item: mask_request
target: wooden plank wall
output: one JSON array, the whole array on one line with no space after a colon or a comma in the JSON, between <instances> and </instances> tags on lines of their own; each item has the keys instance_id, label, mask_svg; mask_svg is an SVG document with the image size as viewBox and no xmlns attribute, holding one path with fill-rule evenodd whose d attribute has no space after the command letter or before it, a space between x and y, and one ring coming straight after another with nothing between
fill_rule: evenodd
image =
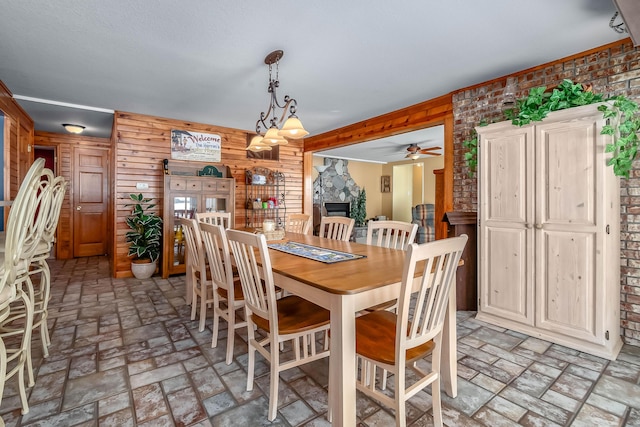
<instances>
[{"instance_id":1,"label":"wooden plank wall","mask_svg":"<svg viewBox=\"0 0 640 427\"><path fill-rule=\"evenodd\" d=\"M87 148L91 147L96 149L107 150L111 150L111 140L107 138L88 137L83 135L63 134L44 132L35 132L34 145L39 146L56 148L56 160L55 171L56 175L62 176L68 181L68 186L62 207L57 230L55 257L59 259L69 259L74 257L73 250L73 207L75 206L73 190L73 169L74 149L77 147ZM111 232L106 234L110 236Z\"/></svg>"},{"instance_id":2,"label":"wooden plank wall","mask_svg":"<svg viewBox=\"0 0 640 427\"><path fill-rule=\"evenodd\" d=\"M32 162L32 152L30 149L33 143L34 133L34 125L33 121L14 99L12 94L6 86L0 81L0 110L5 116L5 139L4 143L5 155L5 165L9 164L8 172L5 167L5 195L7 190L9 190L7 198L13 200L17 194L22 178L26 173ZM5 209L5 216L9 210Z\"/></svg>"},{"instance_id":3,"label":"wooden plank wall","mask_svg":"<svg viewBox=\"0 0 640 427\"><path fill-rule=\"evenodd\" d=\"M286 178L286 202L287 212L302 212L303 191L302 186L302 165L303 141L296 141L280 147L280 161L246 159L247 131L218 126L116 111L114 121L114 185L113 192L115 203L114 222L115 236L113 250L113 277L131 277L130 260L127 256L128 246L125 240L125 234L128 230L124 220L131 210L123 205L128 203L130 193L140 193L136 188L136 183L147 183L150 189L142 191L145 196L153 198L157 203L156 210L161 214L163 202L163 159L170 158L170 135L172 129L217 134L222 137L222 146L221 163L230 168L232 175L235 179L236 191L235 221L237 225L245 225L245 170L257 166L278 170L284 173Z\"/></svg>"}]
</instances>

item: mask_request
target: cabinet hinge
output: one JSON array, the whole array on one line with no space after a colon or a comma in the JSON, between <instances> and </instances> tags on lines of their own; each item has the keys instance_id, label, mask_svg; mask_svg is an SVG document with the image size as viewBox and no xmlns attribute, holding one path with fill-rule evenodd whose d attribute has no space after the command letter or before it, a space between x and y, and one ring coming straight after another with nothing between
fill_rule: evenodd
<instances>
[{"instance_id":1,"label":"cabinet hinge","mask_svg":"<svg viewBox=\"0 0 640 427\"><path fill-rule=\"evenodd\" d=\"M611 225L607 224L606 229L606 233L609 234L610 234L610 226Z\"/></svg>"},{"instance_id":2,"label":"cabinet hinge","mask_svg":"<svg viewBox=\"0 0 640 427\"><path fill-rule=\"evenodd\" d=\"M605 333L605 339L608 340L609 340L609 333L608 329Z\"/></svg>"}]
</instances>

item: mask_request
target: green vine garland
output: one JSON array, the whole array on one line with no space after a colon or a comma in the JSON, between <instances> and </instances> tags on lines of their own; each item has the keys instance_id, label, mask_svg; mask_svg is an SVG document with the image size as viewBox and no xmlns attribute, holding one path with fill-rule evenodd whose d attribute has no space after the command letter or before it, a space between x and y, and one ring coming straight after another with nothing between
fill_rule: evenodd
<instances>
[{"instance_id":1,"label":"green vine garland","mask_svg":"<svg viewBox=\"0 0 640 427\"><path fill-rule=\"evenodd\" d=\"M598 110L602 112L605 119L609 119L610 123L604 126L601 134L613 135L613 143L607 145L606 152L614 153L607 164L613 166L614 174L628 178L639 147L640 117L638 104L622 95L603 100L603 96L592 92L591 87L566 79L550 92L544 86L532 88L527 97L518 100L516 109L504 110L502 120L511 120L513 125L522 126L537 121L541 121L551 112L605 101L606 104L599 106ZM473 129L468 140L463 141L463 147L469 149L464 155L470 178L474 175L477 167L477 152L478 146L477 132ZM483 126L488 123L484 119L478 126Z\"/></svg>"}]
</instances>

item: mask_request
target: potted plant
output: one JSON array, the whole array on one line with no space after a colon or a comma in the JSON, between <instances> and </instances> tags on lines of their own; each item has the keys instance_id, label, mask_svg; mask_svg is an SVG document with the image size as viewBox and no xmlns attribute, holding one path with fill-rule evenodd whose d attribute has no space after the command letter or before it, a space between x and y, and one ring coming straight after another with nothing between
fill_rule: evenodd
<instances>
[{"instance_id":1,"label":"potted plant","mask_svg":"<svg viewBox=\"0 0 640 427\"><path fill-rule=\"evenodd\" d=\"M133 257L131 267L133 275L139 279L145 279L151 277L156 269L156 263L159 257L161 249L162 219L154 212L149 211L156 205L151 203L152 199L146 198L141 194L130 194L130 199L136 203L124 205L127 207L133 206L131 214L126 220L126 222L131 231L126 233L126 241L130 244L128 255Z\"/></svg>"},{"instance_id":2,"label":"potted plant","mask_svg":"<svg viewBox=\"0 0 640 427\"><path fill-rule=\"evenodd\" d=\"M612 143L607 145L606 151L613 154L607 165L612 166L615 175L628 178L640 146L640 109L637 103L623 95L606 99L601 95L593 93L592 86L573 82L569 79L565 79L553 89L548 89L544 86L532 88L527 97L517 100L517 108L503 111L504 117L497 120L509 119L515 126L522 126L532 122L542 121L550 112L580 106L597 103L604 103L597 108L603 113L603 117L611 122L604 126L600 134L612 135ZM463 146L469 150L463 155L469 171L469 177L474 175L477 165L477 134L473 129L469 139L463 142ZM483 120L478 126L484 126L488 124L488 120Z\"/></svg>"},{"instance_id":3,"label":"potted plant","mask_svg":"<svg viewBox=\"0 0 640 427\"><path fill-rule=\"evenodd\" d=\"M362 188L357 197L351 204L350 217L354 219L356 227L362 227L366 225L366 195L365 190L366 189Z\"/></svg>"}]
</instances>

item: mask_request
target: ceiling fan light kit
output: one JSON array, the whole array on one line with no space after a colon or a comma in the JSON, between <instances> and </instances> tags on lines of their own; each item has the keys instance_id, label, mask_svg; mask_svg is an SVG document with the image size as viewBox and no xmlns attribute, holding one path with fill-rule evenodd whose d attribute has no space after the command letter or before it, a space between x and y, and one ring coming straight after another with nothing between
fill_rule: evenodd
<instances>
[{"instance_id":1,"label":"ceiling fan light kit","mask_svg":"<svg viewBox=\"0 0 640 427\"><path fill-rule=\"evenodd\" d=\"M286 94L281 104L277 98L277 89L279 86L279 62L283 55L283 50L276 50L267 55L264 61L269 67L269 81L268 92L270 95L270 102L266 112L261 112L259 118L256 123L256 133L261 139L257 140L255 136L247 149L254 151L259 151L271 146L288 144L288 139L300 139L308 135L308 131L306 131L296 114L297 101ZM288 110L289 116L280 129L278 126L284 120ZM282 113L279 120L278 118L277 109L281 109Z\"/></svg>"},{"instance_id":2,"label":"ceiling fan light kit","mask_svg":"<svg viewBox=\"0 0 640 427\"><path fill-rule=\"evenodd\" d=\"M443 149L440 147L429 147L422 150L416 143L412 143L407 148L408 154L404 157L414 160L418 159L423 155L440 156L441 154L434 151Z\"/></svg>"}]
</instances>

